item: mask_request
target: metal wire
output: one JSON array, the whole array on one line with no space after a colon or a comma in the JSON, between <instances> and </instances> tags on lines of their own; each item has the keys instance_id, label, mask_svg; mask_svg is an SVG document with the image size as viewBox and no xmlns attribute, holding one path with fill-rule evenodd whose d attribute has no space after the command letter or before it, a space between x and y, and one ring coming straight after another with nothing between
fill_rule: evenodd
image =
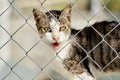
<instances>
[{"instance_id":1,"label":"metal wire","mask_svg":"<svg viewBox=\"0 0 120 80\"><path fill-rule=\"evenodd\" d=\"M64 60L63 59L59 57L59 54L69 43L64 46L59 52L55 52L56 54L56 56L51 58L44 66L42 66L33 59L34 58L30 56L30 52L37 46L38 46L39 43L43 41L47 46L49 46L46 41L42 38L33 44L34 45L27 50L18 42L17 41L14 37L16 36L16 32L17 34L24 26L25 25L27 24L33 31L37 33L36 29L27 21L34 15L32 14L26 18L14 5L17 0L13 0L11 1L7 0L7 1L9 4L9 6L2 12L1 12L0 16L4 15L6 11L10 8L11 8L17 12L22 19L24 19L24 23L22 23L22 26L21 26L16 30L12 34L4 28L4 26L0 24L0 26L1 30L5 32L9 36L6 42L3 43L3 45L0 45L0 50L1 50L8 44L12 41L25 53L24 56L23 56L12 66L10 66L10 64L0 56L0 60L7 66L9 67L10 71L11 72L9 72L4 76L3 76L2 80L6 80L8 77L8 76L12 74L12 73L17 76L20 80L24 80L25 79L14 70L18 64L20 64L26 57L30 59L40 70L40 72L35 75L31 80L36 80L37 77L42 73L46 75L52 80L56 80L48 73L46 72L48 71L44 71L45 68L55 60L55 58L58 58L62 61L60 62L64 62ZM104 2L101 0L97 0L104 6L100 8L96 14L92 16L88 21L88 19L78 8L74 6L78 1L78 0L73 1L69 0L67 0L68 2L72 4L73 7L79 14L80 15L84 18L90 27L92 27L93 30L97 33L98 33L99 36L101 36L102 40L88 52L79 44L76 41L75 44L79 45L79 46L87 55L84 59L80 61L80 63L86 59L88 56L101 70L101 71L97 76L96 78L99 77L100 74L104 73L109 79L112 80L112 78L108 75L105 73L104 72L104 69L117 58L119 57L120 59L120 56L116 56L113 60L112 60L103 68L100 67L89 55L91 52L103 42L104 42L118 55L120 54L120 52L117 52L114 48L113 49L110 45L104 38L108 35L120 25L120 23L111 30L104 36L97 31L93 26L91 26L89 22L99 13L103 10L105 9L110 15L112 15L119 23L119 19L115 16L117 15L112 14L114 13L110 11L106 6L111 0L106 0L108 1ZM41 7L45 9L47 11L49 10L45 8L43 4L49 0L42 0L44 1L37 0ZM73 40L81 30L72 37ZM66 77L69 77L70 74L67 74ZM0 53L0 55L3 54L5 53ZM61 80L65 80L64 78ZM71 71L72 73L72 68ZM28 75L29 77L29 74Z\"/></svg>"}]
</instances>

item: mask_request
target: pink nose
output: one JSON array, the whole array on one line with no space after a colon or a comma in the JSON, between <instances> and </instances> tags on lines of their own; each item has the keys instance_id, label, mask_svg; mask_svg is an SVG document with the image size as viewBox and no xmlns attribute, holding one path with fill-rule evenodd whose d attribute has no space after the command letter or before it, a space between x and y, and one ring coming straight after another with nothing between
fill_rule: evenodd
<instances>
[{"instance_id":1,"label":"pink nose","mask_svg":"<svg viewBox=\"0 0 120 80\"><path fill-rule=\"evenodd\" d=\"M59 39L58 35L57 37L53 37L53 40L58 41Z\"/></svg>"}]
</instances>

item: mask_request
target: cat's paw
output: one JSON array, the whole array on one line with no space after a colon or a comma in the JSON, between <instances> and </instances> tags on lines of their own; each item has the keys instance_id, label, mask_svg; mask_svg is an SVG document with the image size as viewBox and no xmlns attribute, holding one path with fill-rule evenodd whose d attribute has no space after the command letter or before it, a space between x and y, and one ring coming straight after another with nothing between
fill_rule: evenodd
<instances>
[{"instance_id":1,"label":"cat's paw","mask_svg":"<svg viewBox=\"0 0 120 80\"><path fill-rule=\"evenodd\" d=\"M85 68L84 68L79 64L77 64L72 71L72 72L76 74L80 74L86 71Z\"/></svg>"},{"instance_id":2,"label":"cat's paw","mask_svg":"<svg viewBox=\"0 0 120 80\"><path fill-rule=\"evenodd\" d=\"M64 68L68 70L69 71L72 69L74 69L74 67L77 63L77 61L68 59L65 59L63 65L64 63Z\"/></svg>"},{"instance_id":3,"label":"cat's paw","mask_svg":"<svg viewBox=\"0 0 120 80\"><path fill-rule=\"evenodd\" d=\"M85 70L82 66L80 66L82 65L75 60L67 59L65 59L63 65L64 63L64 68L67 70L72 72L73 73L80 74L86 71Z\"/></svg>"}]
</instances>

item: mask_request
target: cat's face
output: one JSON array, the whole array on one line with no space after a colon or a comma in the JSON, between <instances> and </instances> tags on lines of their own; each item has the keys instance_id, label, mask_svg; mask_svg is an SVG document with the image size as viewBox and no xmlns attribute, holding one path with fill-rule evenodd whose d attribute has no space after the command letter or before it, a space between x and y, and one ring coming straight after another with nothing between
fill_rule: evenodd
<instances>
[{"instance_id":1,"label":"cat's face","mask_svg":"<svg viewBox=\"0 0 120 80\"><path fill-rule=\"evenodd\" d=\"M37 9L33 9L34 18L36 22L36 24L38 31L40 34L40 36L44 38L49 44L53 49L57 50L61 48L66 42L69 38L70 37L71 27L71 19L70 21L71 13L71 5L68 5L67 7L60 11L55 10L49 11L51 12L44 13L42 12Z\"/></svg>"}]
</instances>

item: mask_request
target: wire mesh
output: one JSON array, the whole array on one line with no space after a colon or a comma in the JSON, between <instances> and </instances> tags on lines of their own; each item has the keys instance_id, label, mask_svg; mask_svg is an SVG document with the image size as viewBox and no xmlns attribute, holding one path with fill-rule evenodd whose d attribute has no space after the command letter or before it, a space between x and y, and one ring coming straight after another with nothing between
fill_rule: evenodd
<instances>
[{"instance_id":1,"label":"wire mesh","mask_svg":"<svg viewBox=\"0 0 120 80\"><path fill-rule=\"evenodd\" d=\"M49 11L50 7L54 9L55 6L59 6L63 8L64 8L65 5L69 4L73 4L72 9L73 7L73 17L72 19L73 27L82 28L85 26L89 25L90 26L102 37L102 41L100 42L92 49L88 52L80 45L78 46L81 48L88 54L89 54L97 47L102 43L104 42L105 43L119 56L120 52L116 52L109 44L104 38L105 37L111 33L112 31L116 29L119 24L110 31L104 36L101 35L91 24L97 21L108 20L115 20L119 22L119 18L118 15L114 14L114 11L110 10L107 5L113 0L65 0L58 1L54 0L50 2L51 1L45 0L30 0L32 1L24 0L3 0L5 1L0 1L1 6L0 15L0 67L0 80L68 80L72 73L67 74L59 68L59 64L55 61L58 61L63 62L64 60L60 57L59 56L59 52L57 53L45 43L47 42L40 38L38 33L36 29L35 22L33 19L33 15L32 11L33 7L39 6L39 9L46 11ZM104 69L118 57L117 56L103 68L102 68L98 65L97 65L101 70L102 71L97 74L96 78L98 78L98 80L119 80L119 73L118 75L118 79L116 77L115 79L110 76L103 71ZM93 6L96 4L92 4L92 1L97 1L97 3L101 6L94 11L90 10L88 10L84 11L85 7L82 9L78 7L90 4ZM81 61L81 62L85 60L88 56L95 64L97 64L89 55ZM99 78L101 74L105 74L105 78ZM81 5L81 1L83 1L84 4L85 5ZM54 56L53 53L54 53L58 54ZM62 48L64 49L67 45ZM75 76L79 77L81 79L78 75Z\"/></svg>"}]
</instances>

